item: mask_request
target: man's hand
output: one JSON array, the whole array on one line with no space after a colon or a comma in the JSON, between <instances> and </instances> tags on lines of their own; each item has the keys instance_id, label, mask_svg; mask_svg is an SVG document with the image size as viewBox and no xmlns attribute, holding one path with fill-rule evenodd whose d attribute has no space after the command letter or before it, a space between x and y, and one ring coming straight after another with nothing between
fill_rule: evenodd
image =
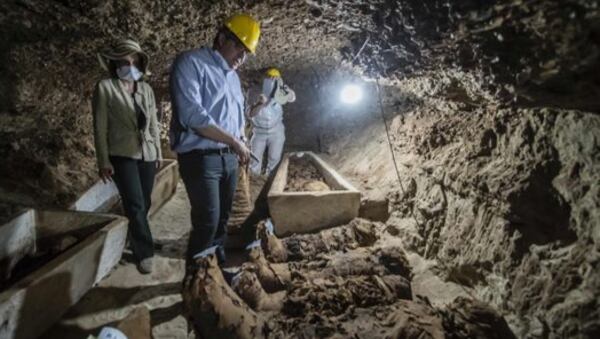
<instances>
[{"instance_id":1,"label":"man's hand","mask_svg":"<svg viewBox=\"0 0 600 339\"><path fill-rule=\"evenodd\" d=\"M112 167L104 167L106 168L101 168L99 171L99 175L101 179L105 184L111 181L112 181L112 176L114 173L114 171Z\"/></svg>"},{"instance_id":2,"label":"man's hand","mask_svg":"<svg viewBox=\"0 0 600 339\"><path fill-rule=\"evenodd\" d=\"M233 146L232 146L235 152L238 156L238 158L241 164L245 164L249 162L250 155L250 151L242 141L238 140L237 139Z\"/></svg>"},{"instance_id":3,"label":"man's hand","mask_svg":"<svg viewBox=\"0 0 600 339\"><path fill-rule=\"evenodd\" d=\"M249 153L249 149L245 145L243 141L237 138L225 131L221 128L215 125L208 125L208 126L192 129L197 133L202 136L209 139L226 144L234 150L237 155L239 159L240 163L244 164L248 162L250 156Z\"/></svg>"}]
</instances>

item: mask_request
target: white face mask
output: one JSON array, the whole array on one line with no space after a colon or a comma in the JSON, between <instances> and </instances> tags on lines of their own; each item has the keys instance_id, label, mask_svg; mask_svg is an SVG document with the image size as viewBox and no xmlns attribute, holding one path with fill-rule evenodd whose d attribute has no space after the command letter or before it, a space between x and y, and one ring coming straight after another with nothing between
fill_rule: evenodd
<instances>
[{"instance_id":1,"label":"white face mask","mask_svg":"<svg viewBox=\"0 0 600 339\"><path fill-rule=\"evenodd\" d=\"M262 88L262 92L267 98L271 98L271 96L273 93L273 89L276 83L276 79L274 78L265 78L263 82Z\"/></svg>"},{"instance_id":2,"label":"white face mask","mask_svg":"<svg viewBox=\"0 0 600 339\"><path fill-rule=\"evenodd\" d=\"M123 80L131 81L135 81L139 80L142 76L143 74L138 70L136 66L132 66L127 65L119 67L116 71L118 76L118 77Z\"/></svg>"}]
</instances>

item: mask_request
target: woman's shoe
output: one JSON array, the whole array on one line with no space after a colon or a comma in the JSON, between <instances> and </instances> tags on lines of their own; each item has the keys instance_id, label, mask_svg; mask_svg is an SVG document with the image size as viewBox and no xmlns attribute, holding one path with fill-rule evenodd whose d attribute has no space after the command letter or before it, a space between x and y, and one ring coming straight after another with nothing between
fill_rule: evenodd
<instances>
[{"instance_id":1,"label":"woman's shoe","mask_svg":"<svg viewBox=\"0 0 600 339\"><path fill-rule=\"evenodd\" d=\"M143 274L148 274L152 272L153 268L153 257L150 257L143 259L139 262L138 266L138 270Z\"/></svg>"}]
</instances>

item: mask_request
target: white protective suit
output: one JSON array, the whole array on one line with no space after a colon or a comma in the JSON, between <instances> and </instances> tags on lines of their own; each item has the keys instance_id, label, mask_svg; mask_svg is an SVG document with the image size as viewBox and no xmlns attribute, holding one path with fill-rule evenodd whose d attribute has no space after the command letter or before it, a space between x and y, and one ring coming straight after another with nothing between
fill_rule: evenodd
<instances>
[{"instance_id":1,"label":"white protective suit","mask_svg":"<svg viewBox=\"0 0 600 339\"><path fill-rule=\"evenodd\" d=\"M251 141L251 151L258 157L259 161L252 160L250 167L251 172L256 175L261 174L263 156L265 149L268 149L267 162L267 175L275 168L280 161L285 140L285 129L283 123L283 112L282 105L295 101L295 93L279 78L264 78L261 93L267 97L267 104L251 120L253 128L253 135Z\"/></svg>"}]
</instances>

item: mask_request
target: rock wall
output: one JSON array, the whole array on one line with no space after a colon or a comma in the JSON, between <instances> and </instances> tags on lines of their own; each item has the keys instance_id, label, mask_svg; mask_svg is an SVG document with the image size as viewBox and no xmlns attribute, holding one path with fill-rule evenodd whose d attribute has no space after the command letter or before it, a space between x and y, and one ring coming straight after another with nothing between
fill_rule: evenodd
<instances>
[{"instance_id":1,"label":"rock wall","mask_svg":"<svg viewBox=\"0 0 600 339\"><path fill-rule=\"evenodd\" d=\"M476 289L478 296L502 311L519 337L596 337L600 332L598 305L600 301L599 242L600 125L597 72L591 71L600 63L598 37L599 19L597 1L555 1L461 2L377 1L366 3L319 1L308 2L322 12L321 20L342 18L347 28L357 28L350 36L351 45L343 50L347 67L354 67L371 81L365 86L369 103L358 117L341 115L327 122L324 148L336 165L370 196L387 196L392 203L392 216L387 223L402 235L406 246L439 262L441 276ZM389 125L390 146L380 116L374 79L378 77L383 95L384 114ZM398 176L389 150L394 149ZM329 111L341 111L329 105Z\"/></svg>"},{"instance_id":2,"label":"rock wall","mask_svg":"<svg viewBox=\"0 0 600 339\"><path fill-rule=\"evenodd\" d=\"M393 149L396 156L401 185L397 179L382 123L374 114L370 127L343 131L353 138L340 139L332 148L331 160L370 195L385 192L392 202L393 213L388 223L403 235L406 246L440 263L440 273L448 280L474 287L479 297L502 310L519 337L594 337L600 330L598 307L600 292L599 254L600 244L600 187L600 115L580 111L548 108L517 108L481 99L489 96L469 74L458 72L428 73L386 88L385 107ZM363 140L372 140L365 148Z\"/></svg>"}]
</instances>

